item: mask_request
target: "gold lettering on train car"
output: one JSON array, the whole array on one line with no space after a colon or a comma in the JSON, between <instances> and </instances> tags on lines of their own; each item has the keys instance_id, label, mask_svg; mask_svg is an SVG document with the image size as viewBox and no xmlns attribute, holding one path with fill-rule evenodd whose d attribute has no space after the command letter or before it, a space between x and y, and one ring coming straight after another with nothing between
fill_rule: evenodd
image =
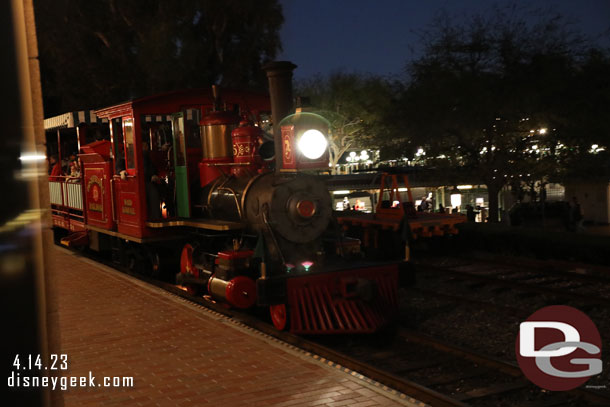
<instances>
[{"instance_id":1,"label":"gold lettering on train car","mask_svg":"<svg viewBox=\"0 0 610 407\"><path fill-rule=\"evenodd\" d=\"M130 199L123 199L123 201L124 205L123 205L121 210L123 214L134 215L135 215L136 212L134 207L131 205L133 205L133 201Z\"/></svg>"},{"instance_id":2,"label":"gold lettering on train car","mask_svg":"<svg viewBox=\"0 0 610 407\"><path fill-rule=\"evenodd\" d=\"M98 203L89 203L89 209L90 211L99 212L103 212L103 205Z\"/></svg>"},{"instance_id":3,"label":"gold lettering on train car","mask_svg":"<svg viewBox=\"0 0 610 407\"><path fill-rule=\"evenodd\" d=\"M135 208L127 206L123 206L122 209L122 213L124 214L135 215Z\"/></svg>"}]
</instances>

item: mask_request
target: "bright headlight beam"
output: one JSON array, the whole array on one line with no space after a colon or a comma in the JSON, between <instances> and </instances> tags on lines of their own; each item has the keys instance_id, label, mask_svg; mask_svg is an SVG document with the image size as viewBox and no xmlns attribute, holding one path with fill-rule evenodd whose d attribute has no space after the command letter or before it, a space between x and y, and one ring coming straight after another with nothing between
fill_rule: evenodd
<instances>
[{"instance_id":1,"label":"bright headlight beam","mask_svg":"<svg viewBox=\"0 0 610 407\"><path fill-rule=\"evenodd\" d=\"M323 133L315 129L311 129L304 132L301 136L298 142L298 147L301 152L306 158L314 160L319 158L323 155L327 148L328 144L327 140Z\"/></svg>"}]
</instances>

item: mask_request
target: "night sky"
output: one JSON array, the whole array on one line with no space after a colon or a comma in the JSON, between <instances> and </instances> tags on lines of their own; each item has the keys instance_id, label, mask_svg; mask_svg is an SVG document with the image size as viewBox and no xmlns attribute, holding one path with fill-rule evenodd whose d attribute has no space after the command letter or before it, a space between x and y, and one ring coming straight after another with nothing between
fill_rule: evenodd
<instances>
[{"instance_id":1,"label":"night sky","mask_svg":"<svg viewBox=\"0 0 610 407\"><path fill-rule=\"evenodd\" d=\"M367 72L383 75L399 75L403 73L405 64L419 52L417 31L425 29L439 10L446 9L450 14L458 17L488 10L493 2L482 0L280 0L283 6L285 21L281 34L284 51L277 58L281 60L289 60L299 65L294 75L297 79L311 76L318 72L325 74L336 70ZM610 0L521 0L514 3L547 9L551 6L556 11L570 17L577 28L587 35L598 37L602 33L607 33L598 43L610 48Z\"/></svg>"}]
</instances>

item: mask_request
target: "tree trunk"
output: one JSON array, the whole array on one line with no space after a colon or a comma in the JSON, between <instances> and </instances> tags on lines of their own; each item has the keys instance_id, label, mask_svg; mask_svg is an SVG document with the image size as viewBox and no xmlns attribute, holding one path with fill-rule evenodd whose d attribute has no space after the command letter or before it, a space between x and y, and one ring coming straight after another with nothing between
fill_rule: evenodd
<instances>
[{"instance_id":1,"label":"tree trunk","mask_svg":"<svg viewBox=\"0 0 610 407\"><path fill-rule=\"evenodd\" d=\"M489 204L489 212L488 221L491 222L497 223L499 219L498 215L499 203L498 195L501 189L501 186L495 183L487 184Z\"/></svg>"}]
</instances>

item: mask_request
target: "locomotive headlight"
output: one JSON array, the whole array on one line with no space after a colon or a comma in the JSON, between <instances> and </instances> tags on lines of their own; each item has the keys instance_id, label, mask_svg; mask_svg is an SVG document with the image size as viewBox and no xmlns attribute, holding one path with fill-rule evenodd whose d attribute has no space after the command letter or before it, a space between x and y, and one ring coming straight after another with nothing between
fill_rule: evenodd
<instances>
[{"instance_id":1,"label":"locomotive headlight","mask_svg":"<svg viewBox=\"0 0 610 407\"><path fill-rule=\"evenodd\" d=\"M323 155L326 150L328 146L328 142L326 138L323 133L315 129L311 129L304 132L301 136L298 141L298 147L302 154L308 159L315 160L319 158Z\"/></svg>"}]
</instances>

